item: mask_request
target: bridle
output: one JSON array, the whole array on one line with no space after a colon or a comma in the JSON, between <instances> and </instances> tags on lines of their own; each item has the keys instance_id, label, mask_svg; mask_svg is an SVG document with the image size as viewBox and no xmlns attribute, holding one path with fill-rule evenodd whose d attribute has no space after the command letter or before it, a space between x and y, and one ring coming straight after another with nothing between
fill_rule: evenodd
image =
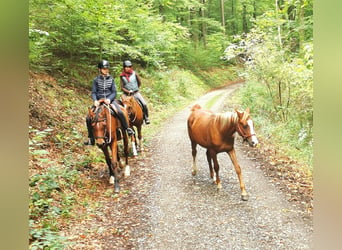
<instances>
[{"instance_id":1,"label":"bridle","mask_svg":"<svg viewBox=\"0 0 342 250\"><path fill-rule=\"evenodd\" d=\"M107 121L107 117L105 116L101 119L99 121L99 115L101 111L102 113L102 108L100 111L100 107L97 107L95 111L95 116L93 120L92 118L92 123L94 123L96 124L100 122L105 122ZM111 133L107 133L109 134L109 138L106 136L107 132L107 124L106 122L104 132L104 136L95 136L95 140L98 139L104 139L107 144L111 142L112 138L111 137ZM109 105L107 105L103 104L103 107L108 109L110 113L110 109ZM109 119L109 128L111 131L111 119Z\"/></svg>"},{"instance_id":2,"label":"bridle","mask_svg":"<svg viewBox=\"0 0 342 250\"><path fill-rule=\"evenodd\" d=\"M131 108L131 109L130 113L127 108L126 110L127 110L128 117L129 115L130 122L134 123L137 118L137 113L135 112L133 112L133 104L131 100L130 101L126 100L123 101L123 102L125 106L127 106ZM134 95L130 95L128 96L132 96ZM125 104L127 103L130 105ZM130 118L134 117L133 118L133 119Z\"/></svg>"},{"instance_id":3,"label":"bridle","mask_svg":"<svg viewBox=\"0 0 342 250\"><path fill-rule=\"evenodd\" d=\"M237 121L236 129L239 134L239 135L243 137L243 141L247 141L247 139L251 137L256 135L255 133L251 134L253 133L246 134L248 133L245 133L244 128L245 130L244 126L239 123L239 121ZM245 125L248 126L250 125Z\"/></svg>"}]
</instances>

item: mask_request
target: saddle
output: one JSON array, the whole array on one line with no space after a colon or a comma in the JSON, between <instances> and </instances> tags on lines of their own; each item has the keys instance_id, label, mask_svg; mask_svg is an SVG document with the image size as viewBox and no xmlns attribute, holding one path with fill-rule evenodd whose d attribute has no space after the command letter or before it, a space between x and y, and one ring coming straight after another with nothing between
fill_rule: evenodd
<instances>
[{"instance_id":1,"label":"saddle","mask_svg":"<svg viewBox=\"0 0 342 250\"><path fill-rule=\"evenodd\" d=\"M112 104L109 104L110 109L109 109L112 116L115 117L115 118L120 120L118 114L116 106ZM123 134L121 126L116 129L117 139L120 140L122 139L122 132ZM122 107L123 107L123 104L121 100L113 100ZM100 102L101 103L103 103L102 99ZM95 107L94 108L95 110Z\"/></svg>"}]
</instances>

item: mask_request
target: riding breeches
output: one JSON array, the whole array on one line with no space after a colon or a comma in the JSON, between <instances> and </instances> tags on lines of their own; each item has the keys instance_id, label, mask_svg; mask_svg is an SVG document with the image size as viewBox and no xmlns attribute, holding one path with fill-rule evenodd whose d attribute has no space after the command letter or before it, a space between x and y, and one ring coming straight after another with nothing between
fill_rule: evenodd
<instances>
[{"instance_id":1,"label":"riding breeches","mask_svg":"<svg viewBox=\"0 0 342 250\"><path fill-rule=\"evenodd\" d=\"M128 120L127 122L126 118L119 105L117 102L113 101L111 104L115 106L115 111L119 120L120 120L122 128L125 130L128 128Z\"/></svg>"}]
</instances>

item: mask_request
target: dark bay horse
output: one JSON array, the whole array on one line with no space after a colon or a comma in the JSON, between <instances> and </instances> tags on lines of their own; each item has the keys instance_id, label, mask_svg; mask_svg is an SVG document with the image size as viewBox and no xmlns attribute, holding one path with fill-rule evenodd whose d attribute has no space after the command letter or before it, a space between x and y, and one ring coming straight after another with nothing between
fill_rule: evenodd
<instances>
[{"instance_id":1,"label":"dark bay horse","mask_svg":"<svg viewBox=\"0 0 342 250\"><path fill-rule=\"evenodd\" d=\"M144 151L143 144L142 130L143 120L144 122L143 116L143 112L142 107L133 95L121 95L121 100L128 114L129 120L129 125L132 129L137 128L138 138L138 143L136 143L136 132L132 137L132 145L133 153L136 157L137 153L137 146L140 151Z\"/></svg>"},{"instance_id":2,"label":"dark bay horse","mask_svg":"<svg viewBox=\"0 0 342 250\"><path fill-rule=\"evenodd\" d=\"M110 178L109 182L114 185L114 191L119 193L120 189L119 181L121 177L122 168L125 167L125 176L128 176L130 172L130 168L128 164L128 141L127 134L122 132L117 129L121 127L120 121L115 117L111 113L111 109L114 109L113 105L106 105L102 99L99 106L95 110L89 109L89 116L91 117L92 123L93 132L96 144L104 153L106 162L109 169ZM125 161L124 165L120 160L120 156L119 151L118 142L122 138L123 142ZM127 119L127 114L123 106L122 109Z\"/></svg>"},{"instance_id":3,"label":"dark bay horse","mask_svg":"<svg viewBox=\"0 0 342 250\"><path fill-rule=\"evenodd\" d=\"M197 144L207 149L206 154L210 172L210 177L214 179L218 189L222 188L219 176L219 166L217 158L217 153L226 152L228 153L236 171L240 184L242 200L248 200L248 197L242 177L240 165L239 166L234 148L234 138L233 134L236 132L248 142L250 146L255 147L258 143L254 130L253 122L250 117L249 108L242 112L237 111L233 112L218 113L216 114L211 111L202 109L200 105L196 104L191 109L191 113L188 118L187 122L188 128L188 132L191 143L193 160L192 167L192 174L196 175L197 171L196 160L197 148L196 150ZM212 166L212 162L213 160L216 177L214 174Z\"/></svg>"}]
</instances>

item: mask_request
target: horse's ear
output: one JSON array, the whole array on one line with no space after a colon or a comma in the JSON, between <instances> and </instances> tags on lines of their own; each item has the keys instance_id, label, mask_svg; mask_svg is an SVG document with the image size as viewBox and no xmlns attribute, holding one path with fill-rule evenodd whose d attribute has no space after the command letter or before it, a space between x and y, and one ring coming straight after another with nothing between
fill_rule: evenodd
<instances>
[{"instance_id":1,"label":"horse's ear","mask_svg":"<svg viewBox=\"0 0 342 250\"><path fill-rule=\"evenodd\" d=\"M250 113L250 108L248 106L246 109L246 113L250 114L248 113Z\"/></svg>"},{"instance_id":2,"label":"horse's ear","mask_svg":"<svg viewBox=\"0 0 342 250\"><path fill-rule=\"evenodd\" d=\"M238 109L235 109L235 111L240 119L241 119L243 115L242 111L241 113Z\"/></svg>"},{"instance_id":3,"label":"horse's ear","mask_svg":"<svg viewBox=\"0 0 342 250\"><path fill-rule=\"evenodd\" d=\"M88 114L90 115L94 115L93 109L90 107L88 107Z\"/></svg>"}]
</instances>

